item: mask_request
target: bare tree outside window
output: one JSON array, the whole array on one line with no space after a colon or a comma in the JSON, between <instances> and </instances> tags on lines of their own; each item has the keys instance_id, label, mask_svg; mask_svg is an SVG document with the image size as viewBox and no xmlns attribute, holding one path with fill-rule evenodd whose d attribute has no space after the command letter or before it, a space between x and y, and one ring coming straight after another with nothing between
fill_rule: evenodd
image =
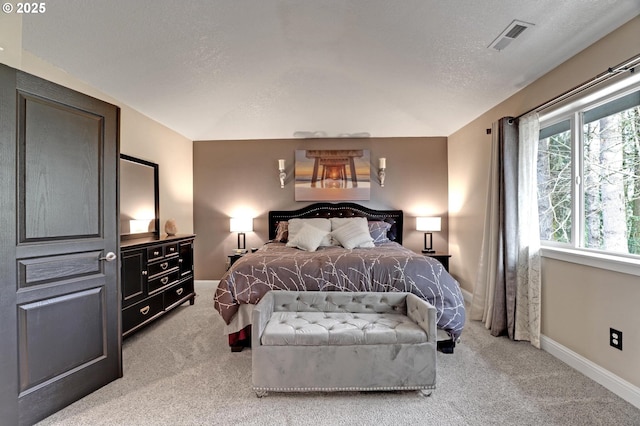
<instances>
[{"instance_id":1,"label":"bare tree outside window","mask_svg":"<svg viewBox=\"0 0 640 426\"><path fill-rule=\"evenodd\" d=\"M540 220L540 235L542 240L553 241L565 243L571 242L572 220L572 206L571 135L569 130L540 140L539 144L537 170L539 214Z\"/></svg>"},{"instance_id":2,"label":"bare tree outside window","mask_svg":"<svg viewBox=\"0 0 640 426\"><path fill-rule=\"evenodd\" d=\"M555 126L559 131L554 132L551 127L541 130L538 161L538 188L541 240L571 244L573 235L578 246L618 253L640 254L640 91L620 99L574 117L585 117L580 136L582 144L572 140L570 120ZM578 176L576 191L581 191L583 203L576 215L572 216L574 203L572 198L573 176ZM581 165L573 164L571 152L582 145ZM635 103L631 108L620 109L630 102ZM572 223L572 217L581 218L577 223Z\"/></svg>"}]
</instances>

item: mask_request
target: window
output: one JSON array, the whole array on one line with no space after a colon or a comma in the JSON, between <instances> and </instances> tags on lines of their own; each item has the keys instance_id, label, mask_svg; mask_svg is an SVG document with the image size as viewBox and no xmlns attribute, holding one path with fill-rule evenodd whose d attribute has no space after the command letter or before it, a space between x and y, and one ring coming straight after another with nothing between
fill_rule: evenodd
<instances>
[{"instance_id":1,"label":"window","mask_svg":"<svg viewBox=\"0 0 640 426\"><path fill-rule=\"evenodd\" d=\"M542 240L555 241L569 244L572 240L572 181L572 148L570 127L572 123L569 119L554 125L540 130L537 170L538 192L538 200L540 223L540 235Z\"/></svg>"},{"instance_id":2,"label":"window","mask_svg":"<svg viewBox=\"0 0 640 426\"><path fill-rule=\"evenodd\" d=\"M632 91L616 97L602 98L587 106L569 111L562 115L556 116L553 123L541 122L538 158L538 188L540 227L541 240L569 247L598 250L610 253L640 255L640 86L636 85Z\"/></svg>"}]
</instances>

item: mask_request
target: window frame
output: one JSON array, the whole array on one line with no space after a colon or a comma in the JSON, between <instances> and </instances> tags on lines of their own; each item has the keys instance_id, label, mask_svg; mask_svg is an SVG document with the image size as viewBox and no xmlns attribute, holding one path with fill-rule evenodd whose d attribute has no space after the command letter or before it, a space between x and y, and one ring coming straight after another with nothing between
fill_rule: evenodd
<instances>
[{"instance_id":1,"label":"window frame","mask_svg":"<svg viewBox=\"0 0 640 426\"><path fill-rule=\"evenodd\" d=\"M604 88L590 92L570 102L562 104L539 113L540 126L541 130L568 120L571 137L571 179L573 183L571 189L572 204L571 221L571 241L567 243L544 240L540 241L542 257L550 258L640 276L640 254L619 253L584 247L585 212L584 205L585 197L582 179L584 175L584 139L582 134L584 126L584 112L614 101L627 95L640 90L640 75L633 75L629 77L620 79Z\"/></svg>"}]
</instances>

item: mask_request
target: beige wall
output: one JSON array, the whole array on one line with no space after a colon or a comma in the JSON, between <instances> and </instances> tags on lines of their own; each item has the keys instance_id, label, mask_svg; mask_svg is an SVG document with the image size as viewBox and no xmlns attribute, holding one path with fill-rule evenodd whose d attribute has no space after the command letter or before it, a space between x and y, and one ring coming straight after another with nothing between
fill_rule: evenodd
<instances>
[{"instance_id":1,"label":"beige wall","mask_svg":"<svg viewBox=\"0 0 640 426\"><path fill-rule=\"evenodd\" d=\"M485 209L491 139L486 133L492 122L504 116L516 116L603 72L607 69L637 54L640 37L640 16L636 18L555 69L449 137L449 180L450 250L454 257L462 260L451 265L452 273L466 290L473 291L480 254ZM543 302L542 331L545 335L634 384L640 387L640 367L636 328L640 321L640 310L632 308L622 311L623 301L640 300L640 285L636 277L583 267L570 263L547 259L543 263ZM625 348L622 353L608 346L608 326L621 329L625 336Z\"/></svg>"},{"instance_id":2,"label":"beige wall","mask_svg":"<svg viewBox=\"0 0 640 426\"><path fill-rule=\"evenodd\" d=\"M640 278L636 276L545 258L542 264L543 289L542 296L542 333L548 337L635 385L640 387L640 312L638 305L640 298ZM609 327L623 332L623 350L620 351L609 346Z\"/></svg>"},{"instance_id":3,"label":"beige wall","mask_svg":"<svg viewBox=\"0 0 640 426\"><path fill-rule=\"evenodd\" d=\"M224 272L227 256L237 243L237 235L229 233L229 217L245 212L254 217L254 232L247 234L247 247L259 246L268 240L267 215L269 210L295 209L311 203L294 201L294 150L299 149L369 149L371 157L372 181L370 201L359 203L368 207L405 210L404 245L415 250L422 250L423 234L415 230L415 215L442 215L442 232L434 233L434 248L446 252L448 232L447 207L447 140L442 137L430 138L408 138L256 140L234 141L198 141L194 143L194 224L196 234L195 265L196 279L219 279ZM379 157L387 157L387 169L385 188L380 188L377 178L377 165ZM280 158L285 158L288 176L284 190L280 188L276 161Z\"/></svg>"},{"instance_id":4,"label":"beige wall","mask_svg":"<svg viewBox=\"0 0 640 426\"><path fill-rule=\"evenodd\" d=\"M154 162L159 164L160 220L160 230L164 233L164 224L169 219L175 219L178 233L192 233L194 229L193 220L193 145L192 141L165 127L129 107L122 109L121 120L121 153Z\"/></svg>"},{"instance_id":5,"label":"beige wall","mask_svg":"<svg viewBox=\"0 0 640 426\"><path fill-rule=\"evenodd\" d=\"M120 147L122 153L154 162L159 164L160 178L160 221L162 230L167 219L175 218L179 233L193 233L193 192L192 141L175 132L117 100L110 97L82 81L23 50L21 33L22 25L20 14L0 14L0 39L4 49L0 54L0 62L29 73L119 106L121 110Z\"/></svg>"}]
</instances>

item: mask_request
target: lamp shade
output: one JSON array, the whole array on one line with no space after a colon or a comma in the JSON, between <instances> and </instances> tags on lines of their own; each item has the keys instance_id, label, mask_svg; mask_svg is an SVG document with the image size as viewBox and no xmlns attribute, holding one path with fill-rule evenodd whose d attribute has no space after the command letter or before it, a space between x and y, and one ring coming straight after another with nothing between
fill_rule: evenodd
<instances>
[{"instance_id":1,"label":"lamp shade","mask_svg":"<svg viewBox=\"0 0 640 426\"><path fill-rule=\"evenodd\" d=\"M238 217L230 219L230 232L249 232L253 231L253 219L249 217Z\"/></svg>"},{"instance_id":2,"label":"lamp shade","mask_svg":"<svg viewBox=\"0 0 640 426\"><path fill-rule=\"evenodd\" d=\"M441 231L441 217L416 217L416 230L421 231Z\"/></svg>"}]
</instances>

